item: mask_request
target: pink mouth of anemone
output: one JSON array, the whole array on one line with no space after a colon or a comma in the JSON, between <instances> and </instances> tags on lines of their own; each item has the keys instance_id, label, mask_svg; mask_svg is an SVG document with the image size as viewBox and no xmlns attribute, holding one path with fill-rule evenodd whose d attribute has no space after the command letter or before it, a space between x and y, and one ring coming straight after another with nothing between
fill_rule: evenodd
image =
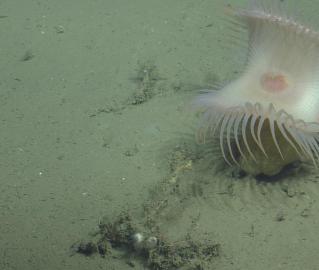
<instances>
[{"instance_id":1,"label":"pink mouth of anemone","mask_svg":"<svg viewBox=\"0 0 319 270\"><path fill-rule=\"evenodd\" d=\"M268 73L265 73L261 76L260 83L263 89L268 92L273 93L277 93L282 92L288 88L289 84L286 76L282 74L278 73L270 72L266 72Z\"/></svg>"}]
</instances>

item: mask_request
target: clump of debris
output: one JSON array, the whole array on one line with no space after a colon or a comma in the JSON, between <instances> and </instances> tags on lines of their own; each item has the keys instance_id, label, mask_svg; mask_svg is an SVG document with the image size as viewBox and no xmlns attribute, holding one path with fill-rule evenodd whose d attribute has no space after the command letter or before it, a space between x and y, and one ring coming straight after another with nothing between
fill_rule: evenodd
<instances>
[{"instance_id":1,"label":"clump of debris","mask_svg":"<svg viewBox=\"0 0 319 270\"><path fill-rule=\"evenodd\" d=\"M134 222L131 216L126 213L122 213L112 221L105 218L99 222L98 230L94 235L94 239L87 241L83 241L73 244L71 248L73 253L78 253L87 256L98 254L103 257L111 255L113 251L118 250L122 252L123 256L131 258L130 264L134 266L134 259L142 261L145 266L152 270L193 269L204 269L205 265L215 257L219 256L221 246L208 239L202 242L193 240L189 234L182 240L173 242L163 238L162 236L142 230Z\"/></svg>"}]
</instances>

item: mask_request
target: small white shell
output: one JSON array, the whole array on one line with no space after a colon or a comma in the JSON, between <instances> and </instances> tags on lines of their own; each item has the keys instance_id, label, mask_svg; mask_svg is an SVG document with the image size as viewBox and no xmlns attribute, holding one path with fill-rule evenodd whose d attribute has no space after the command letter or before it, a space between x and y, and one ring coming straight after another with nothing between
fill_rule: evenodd
<instances>
[{"instance_id":1,"label":"small white shell","mask_svg":"<svg viewBox=\"0 0 319 270\"><path fill-rule=\"evenodd\" d=\"M155 248L157 246L158 240L155 236L152 236L147 239L145 244L146 248L151 249Z\"/></svg>"},{"instance_id":2,"label":"small white shell","mask_svg":"<svg viewBox=\"0 0 319 270\"><path fill-rule=\"evenodd\" d=\"M144 236L140 233L136 233L132 236L133 244L133 245L136 250L141 250L143 248L144 244Z\"/></svg>"},{"instance_id":3,"label":"small white shell","mask_svg":"<svg viewBox=\"0 0 319 270\"><path fill-rule=\"evenodd\" d=\"M143 241L144 240L144 236L140 233L135 233L132 238L133 238L133 241L139 243Z\"/></svg>"}]
</instances>

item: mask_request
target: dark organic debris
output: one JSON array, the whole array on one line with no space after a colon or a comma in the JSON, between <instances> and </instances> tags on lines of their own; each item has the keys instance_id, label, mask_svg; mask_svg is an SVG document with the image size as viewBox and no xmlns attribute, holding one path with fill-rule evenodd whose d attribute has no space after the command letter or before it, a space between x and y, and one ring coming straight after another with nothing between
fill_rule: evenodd
<instances>
[{"instance_id":1,"label":"dark organic debris","mask_svg":"<svg viewBox=\"0 0 319 270\"><path fill-rule=\"evenodd\" d=\"M27 50L21 58L20 60L23 62L29 61L35 57L34 52L33 54L32 50L28 49L30 50Z\"/></svg>"},{"instance_id":2,"label":"dark organic debris","mask_svg":"<svg viewBox=\"0 0 319 270\"><path fill-rule=\"evenodd\" d=\"M98 252L97 245L92 241L81 241L78 243L76 243L71 246L71 250L74 252L79 253L86 256L90 256Z\"/></svg>"}]
</instances>

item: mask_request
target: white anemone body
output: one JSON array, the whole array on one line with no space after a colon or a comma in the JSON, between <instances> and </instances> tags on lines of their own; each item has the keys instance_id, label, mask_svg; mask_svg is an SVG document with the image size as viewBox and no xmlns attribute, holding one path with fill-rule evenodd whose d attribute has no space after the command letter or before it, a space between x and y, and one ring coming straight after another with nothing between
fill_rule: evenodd
<instances>
[{"instance_id":1,"label":"white anemone body","mask_svg":"<svg viewBox=\"0 0 319 270\"><path fill-rule=\"evenodd\" d=\"M301 150L301 154L314 160L319 154L318 140L319 126L319 33L297 22L284 13L276 1L266 1L269 5L265 7L265 1L253 1L250 8L243 10L232 10L232 13L248 31L249 37L247 66L240 77L221 89L209 91L200 95L195 103L204 109L202 127L206 131L218 128L222 147L225 142L230 147L229 141L231 137L241 136L245 142L245 135L242 130L247 130L247 125L251 125L250 132L262 148L262 143L258 138L264 119L269 120L272 135L276 145L275 124L287 139L292 138L289 143ZM253 125L260 125L259 128ZM278 149L280 153L280 145Z\"/></svg>"}]
</instances>

